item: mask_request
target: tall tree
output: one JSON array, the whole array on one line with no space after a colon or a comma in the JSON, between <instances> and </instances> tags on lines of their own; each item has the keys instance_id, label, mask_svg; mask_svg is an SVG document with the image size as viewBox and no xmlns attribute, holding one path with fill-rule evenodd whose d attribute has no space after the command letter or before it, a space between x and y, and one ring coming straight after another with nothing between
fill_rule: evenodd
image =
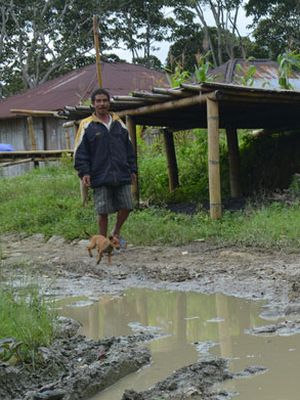
<instances>
[{"instance_id":1,"label":"tall tree","mask_svg":"<svg viewBox=\"0 0 300 400\"><path fill-rule=\"evenodd\" d=\"M178 7L175 7L175 12L180 20L184 20L186 17L188 12L192 13L200 25L205 35L205 37L212 55L213 63L216 66L221 64L225 61L224 56L224 49L226 54L227 59L231 58L235 57L236 47L239 47L242 54L246 58L242 39L238 27L238 17L242 7L243 0L187 0L179 2ZM213 17L217 34L217 38L216 42L213 41L212 34L207 18L206 10L209 10Z\"/></svg>"},{"instance_id":2,"label":"tall tree","mask_svg":"<svg viewBox=\"0 0 300 400\"><path fill-rule=\"evenodd\" d=\"M252 16L254 21L253 24L254 30L253 35L256 41L257 46L263 48L270 58L275 59L279 54L283 53L287 50L300 52L300 4L299 0L266 0L262 2L257 0L249 0L246 5L247 14Z\"/></svg>"},{"instance_id":3,"label":"tall tree","mask_svg":"<svg viewBox=\"0 0 300 400\"><path fill-rule=\"evenodd\" d=\"M63 1L57 0L12 0L8 1L0 0L2 17L0 23L1 40L0 55L0 68L2 73L0 79L3 88L10 76L14 76L17 82L21 77L24 88L31 88L65 71L91 62L90 51L93 47L92 24L92 17L95 10L101 10L101 0L67 0Z\"/></svg>"},{"instance_id":4,"label":"tall tree","mask_svg":"<svg viewBox=\"0 0 300 400\"><path fill-rule=\"evenodd\" d=\"M123 46L131 51L133 60L157 67L159 63L153 58L154 42L165 40L168 36L168 31L173 22L171 18L165 16L165 5L169 4L170 0L63 0L0 0L0 68L2 72L0 79L0 87L5 87L7 95L12 90L33 87L69 70L92 62L91 53L93 49L92 20L93 15L98 15L101 37L101 51L103 55L112 48L119 48ZM10 80L14 75L14 83Z\"/></svg>"},{"instance_id":5,"label":"tall tree","mask_svg":"<svg viewBox=\"0 0 300 400\"><path fill-rule=\"evenodd\" d=\"M111 0L109 8L111 12L110 25L110 30L113 47L119 47L123 45L126 49L130 50L133 61L142 61L149 65L153 64L153 50L156 50L155 43L168 39L170 34L170 29L174 24L173 18L167 16L165 7L170 4L170 0Z\"/></svg>"}]
</instances>

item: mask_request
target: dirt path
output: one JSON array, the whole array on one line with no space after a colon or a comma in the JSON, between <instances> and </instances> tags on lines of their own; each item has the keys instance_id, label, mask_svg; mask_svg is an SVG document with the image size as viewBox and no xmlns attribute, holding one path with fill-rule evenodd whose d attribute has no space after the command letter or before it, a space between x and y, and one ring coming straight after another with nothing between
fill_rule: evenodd
<instances>
[{"instance_id":1,"label":"dirt path","mask_svg":"<svg viewBox=\"0 0 300 400\"><path fill-rule=\"evenodd\" d=\"M96 266L96 259L88 257L86 246L88 241L84 240L68 243L62 238L55 236L46 241L42 235L35 235L28 237L20 235L3 235L0 240L3 256L1 274L5 277L13 275L23 276L26 271L33 273L37 272L41 280L46 286L55 281L52 289L57 296L63 295L84 294L95 298L99 293L119 291L132 286L170 287L185 290L198 290L204 293L221 292L225 294L251 298L267 299L271 303L284 307L288 302L297 302L300 296L300 254L287 254L272 251L266 252L253 249L220 247L215 247L205 242L196 241L181 247L168 247L164 246L148 247L136 247L129 244L127 249L114 255L112 264L108 266L106 257Z\"/></svg>"}]
</instances>

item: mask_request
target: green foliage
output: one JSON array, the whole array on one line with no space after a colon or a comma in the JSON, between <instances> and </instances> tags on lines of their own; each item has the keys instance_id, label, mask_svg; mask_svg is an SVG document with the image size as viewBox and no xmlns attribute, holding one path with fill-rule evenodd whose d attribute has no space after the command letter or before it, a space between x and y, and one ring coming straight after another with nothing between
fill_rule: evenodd
<instances>
[{"instance_id":1,"label":"green foliage","mask_svg":"<svg viewBox=\"0 0 300 400\"><path fill-rule=\"evenodd\" d=\"M147 57L138 57L133 60L134 63L143 65L149 68L157 70L162 70L162 64L160 60L155 56L153 55L151 55Z\"/></svg>"},{"instance_id":2,"label":"green foliage","mask_svg":"<svg viewBox=\"0 0 300 400\"><path fill-rule=\"evenodd\" d=\"M241 171L243 191L247 196L264 190L271 191L278 189L288 189L294 174L300 171L300 161L299 157L300 145L300 137L298 132L290 132L292 133L267 135L255 137L248 135L242 136L240 142L241 154Z\"/></svg>"},{"instance_id":3,"label":"green foliage","mask_svg":"<svg viewBox=\"0 0 300 400\"><path fill-rule=\"evenodd\" d=\"M293 89L293 85L291 84L289 80L292 76L293 70L300 70L300 54L295 51L291 52L286 52L282 54L279 54L277 59L278 61L279 66L278 73L278 81L281 88L291 90L289 89Z\"/></svg>"},{"instance_id":4,"label":"green foliage","mask_svg":"<svg viewBox=\"0 0 300 400\"><path fill-rule=\"evenodd\" d=\"M254 82L254 78L257 70L255 66L256 65L250 64L248 67L246 71L244 71L240 63L236 65L236 70L239 74L238 81L238 83L244 86L253 86ZM251 58L246 61L251 62Z\"/></svg>"},{"instance_id":5,"label":"green foliage","mask_svg":"<svg viewBox=\"0 0 300 400\"><path fill-rule=\"evenodd\" d=\"M197 65L195 65L194 75L196 82L208 82L213 81L213 77L209 75L209 71L212 67L212 65L209 61L208 59L210 54L210 52L209 52L204 55L200 54L196 55Z\"/></svg>"},{"instance_id":6,"label":"green foliage","mask_svg":"<svg viewBox=\"0 0 300 400\"><path fill-rule=\"evenodd\" d=\"M119 48L125 45L126 49L130 50L134 59L139 57L138 51L143 50L143 57L148 65L158 67L158 60L151 54L155 49L152 42L160 42L168 38L170 28L175 21L164 13L164 6L170 3L166 0L158 0L146 1L134 0L127 2L116 0L67 0L63 1L51 0L14 0L7 2L1 2L0 43L0 64L1 70L0 95L8 95L23 88L32 88L48 80L72 70L94 62L94 57L90 54L94 49L92 29L93 25L93 15L99 16L99 21L101 36L101 51L105 52L112 47ZM15 75L16 79L12 80L11 76Z\"/></svg>"},{"instance_id":7,"label":"green foliage","mask_svg":"<svg viewBox=\"0 0 300 400\"><path fill-rule=\"evenodd\" d=\"M300 174L298 173L296 173L292 178L291 182L289 186L289 191L292 196L300 198Z\"/></svg>"},{"instance_id":8,"label":"green foliage","mask_svg":"<svg viewBox=\"0 0 300 400\"><path fill-rule=\"evenodd\" d=\"M167 69L166 70L167 74L171 87L178 87L183 83L184 83L190 79L190 73L187 71L183 69L182 64L181 66L178 62L173 72L171 70Z\"/></svg>"},{"instance_id":9,"label":"green foliage","mask_svg":"<svg viewBox=\"0 0 300 400\"><path fill-rule=\"evenodd\" d=\"M0 199L1 204L0 215L1 223L0 232L11 231L27 232L31 234L40 232L49 237L59 232L68 239L73 239L79 235L78 226L90 232L90 226L94 224L94 210L91 206L85 210L81 207L80 200L79 181L72 166L67 164L70 162L66 159L66 163L59 168L55 167L43 168L34 170L23 176L12 178L1 178Z\"/></svg>"},{"instance_id":10,"label":"green foliage","mask_svg":"<svg viewBox=\"0 0 300 400\"><path fill-rule=\"evenodd\" d=\"M41 346L49 346L53 339L53 334L54 320L56 316L53 306L49 303L47 303L44 296L39 294L39 288L35 285L30 285L23 289L17 289L10 285L0 287L0 338L3 338L0 342L0 360L5 361L16 362L21 361L30 362L34 365L37 361L38 348Z\"/></svg>"},{"instance_id":11,"label":"green foliage","mask_svg":"<svg viewBox=\"0 0 300 400\"><path fill-rule=\"evenodd\" d=\"M290 0L286 1L278 0L269 0L263 1L253 0L249 0L246 5L246 9L249 15L254 18L253 28L254 27L253 35L257 47L263 49L269 58L276 60L278 54L284 53L287 49L290 51L299 51L300 45L299 23L300 9L300 4L298 0Z\"/></svg>"},{"instance_id":12,"label":"green foliage","mask_svg":"<svg viewBox=\"0 0 300 400\"><path fill-rule=\"evenodd\" d=\"M183 68L193 74L195 62L195 56L204 52L203 45L204 34L203 31L199 31L199 26L190 22L183 25L178 26L173 35L173 39L174 43L170 46L167 59L167 70L173 70L177 63L180 63L183 67Z\"/></svg>"},{"instance_id":13,"label":"green foliage","mask_svg":"<svg viewBox=\"0 0 300 400\"><path fill-rule=\"evenodd\" d=\"M180 187L171 193L167 190L168 186L168 177L165 152L161 137L157 138L150 147L145 148L140 158L140 181L141 197L153 204L159 204L186 201L206 201L208 197L208 180L207 157L207 133L203 130L195 130L191 132L177 132L174 136L175 140L176 152L179 174ZM228 195L228 169L225 139L221 134L221 141L220 152L223 194Z\"/></svg>"},{"instance_id":14,"label":"green foliage","mask_svg":"<svg viewBox=\"0 0 300 400\"><path fill-rule=\"evenodd\" d=\"M239 218L231 225L235 228L233 232L228 231L228 225L223 233L224 238L235 236L238 244L266 248L297 249L300 244L300 228L297 222L300 215L300 211L299 202L291 206L286 205L276 202L269 205L261 205L258 209L250 206L246 212L240 214Z\"/></svg>"},{"instance_id":15,"label":"green foliage","mask_svg":"<svg viewBox=\"0 0 300 400\"><path fill-rule=\"evenodd\" d=\"M283 187L288 188L293 200L292 204L258 202L242 211L233 213L225 212L221 221L212 221L205 207L208 201L207 150L207 133L201 129L189 132L176 132L175 137L180 185L173 193L169 192L166 160L162 138L158 136L151 146L145 144L140 131L138 136L139 156L139 179L142 200L148 200L150 208L132 212L124 227L123 234L132 244L147 245L170 243L174 245L180 245L196 239L208 240L217 243L239 244L248 246L297 248L299 244L299 186L299 178L296 174L300 169L299 154L300 136L296 134L265 136L253 138L246 133L239 135L240 140L243 184L244 192L250 195L258 191ZM85 209L81 205L79 189L79 181L69 159L65 158L60 167L51 167L32 171L21 177L1 178L0 195L0 233L9 232L43 233L47 236L60 235L70 240L77 238L86 238L85 232L94 233L97 229L96 217L92 200ZM229 190L227 152L225 137L221 131L220 138L220 155L222 199L225 200ZM198 212L192 216L168 211L164 205L177 202L191 202L196 205ZM110 218L110 224L114 223L114 218Z\"/></svg>"},{"instance_id":16,"label":"green foliage","mask_svg":"<svg viewBox=\"0 0 300 400\"><path fill-rule=\"evenodd\" d=\"M204 240L215 244L249 246L261 248L271 248L297 250L300 244L300 227L298 222L300 217L299 202L292 206L276 203L268 205L259 204L254 207L249 204L245 210L232 213L225 210L222 220L212 221L207 212L201 211L193 215L179 214L162 209L154 208L134 212L131 216L124 229L124 233L133 243L140 245L151 244L160 245L168 242L174 245L181 245L196 240Z\"/></svg>"}]
</instances>

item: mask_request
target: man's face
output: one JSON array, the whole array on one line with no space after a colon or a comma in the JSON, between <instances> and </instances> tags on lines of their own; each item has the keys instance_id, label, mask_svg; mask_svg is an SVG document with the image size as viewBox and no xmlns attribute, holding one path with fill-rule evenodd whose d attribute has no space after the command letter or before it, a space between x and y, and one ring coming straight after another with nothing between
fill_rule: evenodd
<instances>
[{"instance_id":1,"label":"man's face","mask_svg":"<svg viewBox=\"0 0 300 400\"><path fill-rule=\"evenodd\" d=\"M100 116L105 115L107 114L110 106L110 103L108 97L104 94L97 94L93 103L93 107L94 105L96 115Z\"/></svg>"}]
</instances>

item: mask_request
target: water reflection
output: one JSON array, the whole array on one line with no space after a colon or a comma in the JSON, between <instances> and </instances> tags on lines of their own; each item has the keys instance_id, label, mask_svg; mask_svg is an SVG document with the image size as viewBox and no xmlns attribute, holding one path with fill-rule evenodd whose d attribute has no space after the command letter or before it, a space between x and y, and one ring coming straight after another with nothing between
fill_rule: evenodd
<instances>
[{"instance_id":1,"label":"water reflection","mask_svg":"<svg viewBox=\"0 0 300 400\"><path fill-rule=\"evenodd\" d=\"M103 296L98 302L86 307L77 307L65 305L61 311L62 315L71 317L83 323L83 332L86 336L96 339L109 336L115 336L133 334L130 327L140 324L144 326L158 327L169 336L153 341L149 344L153 358L151 365L134 374L124 378L102 393L97 395L93 400L119 400L126 389L144 390L182 366L187 365L207 356L207 346L203 345L207 342L216 344L209 352L230 359L230 370L239 371L250 365L261 365L270 369L266 374L247 379L230 381L226 386L228 390L240 392L239 400L293 400L299 397L300 384L297 372L300 368L300 360L296 352L300 347L299 336L275 338L250 336L243 333L247 329L266 324L259 316L262 303L248 301L222 295L202 295L198 293L188 292L155 291L144 289L130 289L120 297ZM82 299L76 299L77 304ZM283 376L285 384L282 383Z\"/></svg>"},{"instance_id":2,"label":"water reflection","mask_svg":"<svg viewBox=\"0 0 300 400\"><path fill-rule=\"evenodd\" d=\"M188 292L154 291L146 289L130 289L120 297L104 296L97 302L88 306L75 306L82 303L83 298L67 299L67 305L64 300L59 303L63 308L61 314L77 319L83 324L83 333L87 336L94 339L110 336L128 335L132 333L129 323L137 322L144 326L156 326L161 328L163 332L171 335L180 344L198 341L214 340L222 344L222 355L226 357L230 356L231 352L230 338L240 335L246 328L258 326L261 320L257 314L261 304L247 301L242 301L232 297L228 297L220 294L214 295L202 295L198 293Z\"/></svg>"}]
</instances>

